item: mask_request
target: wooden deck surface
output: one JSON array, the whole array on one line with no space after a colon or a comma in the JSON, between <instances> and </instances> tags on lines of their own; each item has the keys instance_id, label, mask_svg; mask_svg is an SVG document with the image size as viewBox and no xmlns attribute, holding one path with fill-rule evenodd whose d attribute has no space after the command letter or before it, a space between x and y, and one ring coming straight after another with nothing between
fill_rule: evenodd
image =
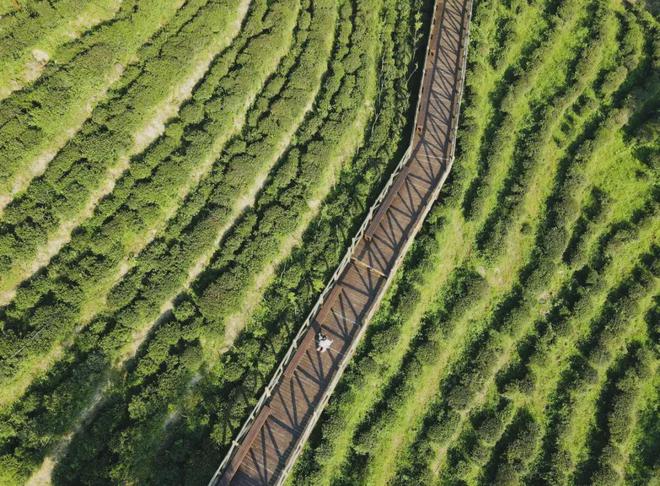
<instances>
[{"instance_id":1,"label":"wooden deck surface","mask_svg":"<svg viewBox=\"0 0 660 486\"><path fill-rule=\"evenodd\" d=\"M283 365L280 376L261 407L257 410L247 432L231 451L211 483L221 485L267 485L280 484L290 469L356 346L365 326L374 312L394 272L440 190L451 168L464 73L471 0L438 0L435 4L410 155L409 159L397 175L354 249L349 263L336 280L297 346L295 351ZM320 329L333 341L330 351L317 353L315 338Z\"/></svg>"}]
</instances>

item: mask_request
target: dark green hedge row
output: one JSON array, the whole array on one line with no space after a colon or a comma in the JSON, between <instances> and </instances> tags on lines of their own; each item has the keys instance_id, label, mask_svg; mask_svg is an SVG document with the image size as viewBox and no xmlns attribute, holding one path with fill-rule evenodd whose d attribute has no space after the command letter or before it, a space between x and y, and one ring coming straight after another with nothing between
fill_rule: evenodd
<instances>
[{"instance_id":1,"label":"dark green hedge row","mask_svg":"<svg viewBox=\"0 0 660 486\"><path fill-rule=\"evenodd\" d=\"M586 238L592 233L593 227L599 223L603 222L608 203L607 194L598 188L593 187L587 197L587 201L582 210L573 228L567 245L562 255L562 259L565 264L570 265L579 257L586 244Z\"/></svg>"},{"instance_id":2,"label":"dark green hedge row","mask_svg":"<svg viewBox=\"0 0 660 486\"><path fill-rule=\"evenodd\" d=\"M618 241L631 238L630 232L637 233L640 222L647 221L653 213L655 204L652 197L631 214L631 219L612 224L598 235L599 227L592 222L602 211L602 201L608 198L599 188L592 187L581 207L575 197L587 182L582 174L582 168L591 157L598 137L602 135L599 126L608 127L618 116L616 107L595 110L595 104L589 103L590 97L581 96L572 109L584 115L587 110L591 111L590 119L582 129L582 133L573 141L560 165L553 184L553 188L535 245L535 252L550 257L532 281L532 286L539 286L549 275L558 259L575 269L571 277L558 292L555 302L546 316L536 323L531 333L520 343L518 353L498 377L498 386L501 391L512 387L525 389L533 385L533 379L529 374L529 362L554 340L553 335L566 330L566 320L581 310L587 303L592 287L597 286L612 260ZM620 79L618 83L606 83L611 90L621 90L629 94L633 86ZM625 47L627 35L623 39L619 54L626 57L631 54ZM566 229L576 213L580 214L570 232ZM595 248L585 243L587 239L598 237ZM601 83L597 83L594 95L600 92ZM580 250L576 251L576 241L582 241ZM570 124L565 129L577 128ZM606 73L600 80L608 78ZM587 260L587 252L591 253Z\"/></svg>"},{"instance_id":3,"label":"dark green hedge row","mask_svg":"<svg viewBox=\"0 0 660 486\"><path fill-rule=\"evenodd\" d=\"M535 382L531 366L532 362L541 362L560 336L566 335L570 332L569 321L587 310L595 294L605 289L605 277L619 249L620 242L625 240L630 241L635 239L642 226L651 222L654 214L653 204L647 204L642 210L635 212L630 221L621 221L610 224L597 240L591 256L585 264L575 269L570 277L558 291L552 305L546 315L535 323L531 332L521 342L507 367L498 374L497 381L498 389L503 393L509 393L516 390L526 393L532 389Z\"/></svg>"},{"instance_id":4,"label":"dark green hedge row","mask_svg":"<svg viewBox=\"0 0 660 486\"><path fill-rule=\"evenodd\" d=\"M606 302L590 325L590 332L576 344L576 352L568 359L568 365L562 372L561 377L546 408L547 422L542 439L540 452L537 456L527 478L531 481L546 481L552 483L565 480L574 467L571 459L561 448L562 437L569 423L575 397L584 387L598 383L599 373L597 367L601 367L612 360L612 353L616 354L617 342L625 332L632 318L640 312L639 303L651 291L658 276L653 274L648 267L648 258L652 258L657 263L658 255L648 254L629 274L624 276L620 285L609 292Z\"/></svg>"},{"instance_id":5,"label":"dark green hedge row","mask_svg":"<svg viewBox=\"0 0 660 486\"><path fill-rule=\"evenodd\" d=\"M285 131L290 129L296 118L301 116L318 83L320 76L326 65L326 59L318 53L328 52L332 32L327 32L327 26L332 20L334 10L331 4L325 5L316 4L311 12L305 11L299 17L299 26L296 33L296 46L282 62L277 71L271 78L248 115L249 124L234 142L234 146L246 146L245 140L253 141L248 153L256 158L274 151L283 135L274 131L275 126ZM73 392L78 384L67 382L86 373L91 381L98 384L103 376L100 371L109 361L106 353L110 354L130 337L127 328L116 329L116 333L103 339L105 334L111 330L101 326L107 317L101 319L86 332L80 338L67 359L57 367L47 381L54 387L48 391L36 389L36 397L40 402L50 396L48 403L56 405L45 409L37 407L43 415L43 419L26 428L24 424L16 427L28 447L36 427L47 426L41 431L42 437L48 429L48 416L58 416L68 423L76 417L65 409L67 393ZM256 2L251 10L250 19L242 31L246 39L252 39L241 52L239 62L245 67L232 72L232 83L224 82L222 93L228 93L234 82L237 92L258 81L259 77L252 68L253 63L244 63L243 59L253 59L257 52L264 52L264 45L275 41L272 37L285 30L288 23L292 20L286 3L274 4L273 10L266 12L266 2ZM216 174L216 188L205 179L200 189L229 191L218 182L223 172L221 167ZM209 126L211 119L209 123L196 125L189 133L197 139L206 139L200 127ZM154 320L162 303L156 294L151 307ZM141 316L131 314L129 309L125 314L132 324L138 325ZM164 282L165 299L177 283ZM197 246L189 246L190 255L186 258L194 262ZM80 389L79 401L89 394L89 387ZM181 265L179 280L183 280L187 272L187 267ZM209 230L205 243L207 247L212 244L213 234ZM208 100L213 91L205 90L205 94L200 97L200 101ZM283 102L287 103L287 112L281 108L269 109ZM160 338L167 340L167 328L157 333ZM196 195L198 199L209 194L198 188ZM140 259L138 264L146 262L156 264L158 260ZM217 224L214 233L223 223L219 220ZM245 103L240 97L234 103ZM15 412L12 416L21 416L22 413ZM238 197L241 192L236 192L233 197ZM224 68L232 66L229 61ZM117 344L112 337L122 342ZM174 223L170 228L178 229ZM37 411L31 407L32 415ZM220 159L226 161L226 154ZM183 218L179 213L178 222ZM255 172L259 169L255 163ZM61 395L63 389L68 391Z\"/></svg>"},{"instance_id":6,"label":"dark green hedge row","mask_svg":"<svg viewBox=\"0 0 660 486\"><path fill-rule=\"evenodd\" d=\"M568 195L577 188L575 182L580 179L573 178L573 185L563 186L568 178L570 165L574 159L568 157L560 166L552 193L547 203L544 219L539 227L536 239L537 243L535 253L528 265L521 273L520 287L507 298L493 314L497 321L487 327L503 331L510 332L520 327L525 320L524 308L529 307L536 297L536 293L543 290L545 269L552 266L561 252L552 251L546 243L555 226L564 226L571 215L557 206L567 200L559 194ZM436 419L427 424L431 432L426 433L426 438L415 447L411 456L418 458L408 467L404 467L398 478L399 482L411 478L413 473L423 471L423 463L417 462L426 455L423 451L430 453L434 450L430 445L444 435L438 430L449 432L455 427L453 410L467 407L479 387L479 383L487 378L482 372L489 369L488 365L498 353L496 333L493 337L478 339L472 347L472 351L466 351L467 359L470 364L469 368L458 367L452 372L456 378L455 384L451 387L452 379L446 381L448 387L440 394L445 397L446 407L431 413ZM561 249L566 244L567 234L554 235L556 246ZM493 480L495 472L491 470L488 481ZM507 468L506 474L511 475L511 469Z\"/></svg>"},{"instance_id":7,"label":"dark green hedge row","mask_svg":"<svg viewBox=\"0 0 660 486\"><path fill-rule=\"evenodd\" d=\"M632 342L607 372L606 382L601 391L596 404L595 421L591 427L586 441L587 449L586 458L578 464L571 482L575 484L599 484L608 485L617 484L624 478L616 469L616 465L623 463L621 453L626 450L625 443L631 431L641 385L652 378L652 359L648 348L639 342Z\"/></svg>"},{"instance_id":8,"label":"dark green hedge row","mask_svg":"<svg viewBox=\"0 0 660 486\"><path fill-rule=\"evenodd\" d=\"M80 10L80 5L77 0L62 0L55 2L44 0L34 0L23 4L16 2L7 14L2 14L0 21L0 45L2 49L0 56L0 65L10 60L17 59L25 49L32 47L37 39L57 27L74 19Z\"/></svg>"},{"instance_id":9,"label":"dark green hedge row","mask_svg":"<svg viewBox=\"0 0 660 486\"><path fill-rule=\"evenodd\" d=\"M601 69L592 62L598 50L603 48L601 29L607 17L606 10L602 5L595 8L587 7L590 13L584 25L575 30L581 31L580 42L570 47L570 58L561 66L565 73L565 78L561 84L547 86L542 98L531 103L530 112L518 133L509 167L496 196L495 203L488 213L475 241L479 250L491 258L500 254L503 247L502 242L516 217L516 212L520 207L534 170L546 162L542 157L544 147L548 146L552 133L551 127L559 120L564 119L565 112L571 108L574 101L601 75ZM545 59L540 55L535 64L543 65ZM520 86L527 85L524 75L520 81Z\"/></svg>"},{"instance_id":10,"label":"dark green hedge row","mask_svg":"<svg viewBox=\"0 0 660 486\"><path fill-rule=\"evenodd\" d=\"M162 434L162 424L167 410L163 403L172 402L187 406L183 412L187 423L175 422L170 438L159 455L151 459L158 465L150 469L161 471L162 476L177 477L182 482L198 469L210 475L220 455L214 442L226 447L231 436L228 426L238 427L275 363L274 347L281 354L295 329L282 325L281 316L270 313L285 306L298 317L304 310L300 302L291 302L295 294L308 303L319 288L308 287L305 268L322 278L332 272L332 262L322 269L318 268L317 252L333 255L336 262L364 208L364 204L346 204L346 191L351 188L359 202L374 192L374 184L382 178L386 161L391 161L398 137L392 141L392 135L397 134L405 121L400 106L408 101L393 88L388 76L393 76L403 87L410 63L403 63L398 69L386 62L384 76L387 96L381 95L384 104L373 133L358 157L340 178L339 186L322 210L322 218L303 239L315 243L308 251L306 244L284 265L293 285L301 289L299 294L284 287L281 278L272 288L277 295L266 299L275 305L264 305L269 312L260 319L269 319L272 332L267 339L263 326L255 324L239 340L235 349L226 356L211 378L204 378L196 392L185 391L186 380L179 381L181 389L170 386L175 375L191 377L195 367L163 367L157 363L170 363L172 357L195 346L178 341L170 341L158 330L153 345L146 348L129 383L133 388L122 401L129 404L130 420L118 429L115 436L125 444L122 456L144 448L154 437ZM190 301L179 303L174 312L177 321L171 321L165 327L178 330L182 337L188 329L200 325L199 312ZM365 23L359 19L369 16L369 4L363 10L358 6L358 18L353 23L358 27L352 37L365 34ZM343 237L338 241L334 221L341 222ZM98 441L95 437L81 437L81 445ZM201 392L215 399L198 403ZM350 223L346 221L346 207L355 215ZM245 393L246 401L235 401L230 397ZM66 471L77 469L79 462L68 464ZM350 15L352 9L343 7L341 15ZM211 414L211 425L203 418ZM362 49L371 49L372 41ZM185 451L176 446L185 443ZM219 404L218 397L228 397ZM180 395L188 397L182 404ZM176 331L169 335L176 340ZM76 451L79 460L82 451ZM339 69L342 64L333 62Z\"/></svg>"},{"instance_id":11,"label":"dark green hedge row","mask_svg":"<svg viewBox=\"0 0 660 486\"><path fill-rule=\"evenodd\" d=\"M480 484L485 485L497 485L516 484L521 473L525 470L533 455L540 433L540 427L530 412L522 408L517 410L516 414L503 435L493 448L490 460L486 464L483 476L479 478Z\"/></svg>"},{"instance_id":12,"label":"dark green hedge row","mask_svg":"<svg viewBox=\"0 0 660 486\"><path fill-rule=\"evenodd\" d=\"M634 240L643 225L649 224L657 210L653 195L632 212L629 220L612 223L596 238L595 247L584 245L579 252L575 251L574 242L578 239L584 242L587 237L594 238L597 225L583 222L593 220L601 211L602 200L608 197L598 189L592 188L581 210L572 196L585 181L580 172L580 167L590 158L596 139L599 135L598 126L607 126L618 117L618 109L604 109L598 111L573 144L562 162L554 184L553 194L542 224L543 229L536 241L536 251L547 254L555 260L559 257L575 269L571 277L561 288L552 307L544 318L536 322L530 334L519 344L517 352L507 367L498 374L497 381L500 392L516 390L524 392L535 384L530 367L531 361L540 362L559 336L568 332L567 321L570 317L580 314L589 303L592 293L602 289L604 276L623 242ZM610 74L606 74L596 88L596 93L605 85L615 93L616 99L621 100L631 93L647 93L648 79L640 88L619 78L617 82L602 83ZM637 73L647 69L648 64L642 62L637 65L625 62L639 82L646 80ZM547 277L552 270L552 265L542 265L545 269L537 273L532 285L536 286ZM625 45L631 41L627 34L622 36L622 45L618 55L629 59L632 53ZM574 224L572 233L565 231L565 222L577 212L581 214ZM645 94L636 102L638 110L643 110L649 94ZM581 110L586 109L587 99L581 98L576 107ZM586 262L579 266L586 258L588 249L592 251ZM632 14L628 12L627 21L634 21ZM567 245L564 239L571 234Z\"/></svg>"},{"instance_id":13,"label":"dark green hedge row","mask_svg":"<svg viewBox=\"0 0 660 486\"><path fill-rule=\"evenodd\" d=\"M542 362L545 351L552 344L555 334L560 334L565 327L562 323L570 316L579 316L591 292L599 288L599 275L606 271L606 265L616 254L622 231L626 235L624 239L631 241L641 225L649 224L654 214L654 204L642 205L642 209L633 213L631 222L623 225L616 224L598 240L589 264L575 271L572 278L567 281L559 292L550 311L544 318L535 323L527 337L519 342L516 356L497 375L499 393L510 393L516 391L524 394L530 392L534 385L534 377L529 375L529 363L535 355L536 362ZM578 185L579 176L571 171L571 167L563 165L558 175L553 196L537 239L537 248L548 250L546 231L554 231L549 223L564 225L566 217L573 213L564 210L569 202ZM502 464L502 460L496 460L482 470L484 484L492 484L500 479L504 482L513 478L515 473L524 472L524 467L516 468L506 467L501 470L495 465ZM543 282L545 271L540 270L546 266L542 261L536 261L540 264L535 272L537 276L530 278L531 286L527 284L524 288L537 292L541 289L539 282ZM606 356L613 336L609 336L588 352L588 356ZM575 160L580 161L591 151L592 145L587 139ZM557 258L566 243L567 234L565 231L563 244L558 244L559 251L545 251L546 258ZM634 313L623 308L620 317L622 321L629 322ZM460 475L460 470L449 468L445 474ZM535 433L539 438L544 436L546 430L541 430L543 434ZM649 255L644 260L656 258ZM588 198L585 202L587 206L591 203Z\"/></svg>"},{"instance_id":14,"label":"dark green hedge row","mask_svg":"<svg viewBox=\"0 0 660 486\"><path fill-rule=\"evenodd\" d=\"M549 0L543 2L541 6L542 11L540 26L536 27L537 34L526 40L521 49L521 56L514 60L512 65L500 67L505 70L497 82L494 91L491 95L491 105L494 111L490 115L479 144L479 150L480 156L476 174L463 189L461 207L463 215L466 220L476 219L484 209L485 197L491 190L490 179L492 167L491 160L496 157L506 139L515 129L513 121L507 109L525 88L524 80L534 68L540 66L542 59L538 54L556 26L556 21L553 17L557 10L560 2ZM507 35L502 35L498 40L503 43L497 50L504 52L507 43L511 38ZM507 27L502 27L505 32ZM503 60L497 63L503 64Z\"/></svg>"},{"instance_id":15,"label":"dark green hedge row","mask_svg":"<svg viewBox=\"0 0 660 486\"><path fill-rule=\"evenodd\" d=\"M94 104L93 98L107 88L109 80L120 65L126 68L142 45L151 41L157 43L159 38L167 37L166 31L176 32L183 24L177 21L177 16L185 23L191 11L195 11L204 0L192 1L189 8L178 9L183 1L149 0L145 1L129 0L123 3L116 15L79 41L62 47L58 53L58 64L51 63L36 83L0 102L0 193L9 193L15 177L29 168L35 158L52 145L53 140L65 136L67 131L77 124L75 120L84 112L86 103ZM7 268L5 260L7 253L2 251L3 259L0 263L3 270ZM36 223L42 221L35 213ZM25 225L25 231L29 232L30 225ZM111 147L106 147L106 151L112 153Z\"/></svg>"},{"instance_id":16,"label":"dark green hedge row","mask_svg":"<svg viewBox=\"0 0 660 486\"><path fill-rule=\"evenodd\" d=\"M309 206L319 184L327 184L329 173L337 164L334 159L341 159L353 134L353 125L368 102L367 97L374 64L374 33L359 14L354 21L351 45L330 68L328 86L338 85L337 92L322 101L314 117L307 121L269 178L269 183L258 196L253 207L249 208L224 238L210 265L193 286L200 309L207 321L221 325L225 318L240 309L241 302L264 267L277 257L282 240L300 230L300 222L310 210ZM324 102L327 102L327 116L318 117L325 114Z\"/></svg>"},{"instance_id":17,"label":"dark green hedge row","mask_svg":"<svg viewBox=\"0 0 660 486\"><path fill-rule=\"evenodd\" d=\"M494 313L494 320L485 327L484 331L474 337L457 363L453 363L449 378L445 379L439 397L426 415L423 431L409 454L409 464L402 467L397 476L397 484L404 484L416 475L432 477L432 473L424 467L433 461L437 444L445 443L457 429L458 423L457 411L468 410L477 392L481 389L484 382L492 377L492 368L502 350L500 333L518 333L517 329L527 322L525 307L527 298L521 293L514 291L502 301ZM482 471L484 484L493 484L500 473L510 478L515 474L524 474L537 447L527 444L532 448L527 451L529 458L516 466L504 466L506 461L491 457L490 465L486 464ZM464 470L460 468L454 468L450 462L443 471L447 479L459 479ZM622 306L619 319L623 322L627 322L635 312ZM538 426L533 426L539 441L542 434ZM640 296L636 294L631 302L636 302ZM508 435L511 431L509 424L506 429ZM446 460L451 460L452 456L448 454ZM653 281L647 278L645 282ZM524 349L523 343L519 349ZM524 393L528 390L520 389ZM493 450L494 455L498 450Z\"/></svg>"},{"instance_id":18,"label":"dark green hedge row","mask_svg":"<svg viewBox=\"0 0 660 486\"><path fill-rule=\"evenodd\" d=\"M533 167L543 163L539 155L549 136L546 127L556 120L563 110L570 109L580 115L591 112L587 132L591 131L605 119L614 106L634 85L623 82L640 77L639 70L646 70L650 68L648 61L635 65L625 44L631 43L633 33L622 26L624 30L617 54L617 67L596 70L592 60L603 43L603 33L600 29L608 10L598 3L590 8L588 26L582 45L576 47L580 53L567 66L567 84L556 88L555 92L535 105L528 125L522 130L514 151L512 164L497 197L497 202L487 218L477 237L478 247L487 255L498 254L502 247L500 243L511 224L522 201L523 188L527 186ZM570 136L570 124L563 124L561 128L564 136ZM569 242L570 246L579 243L579 226L575 241ZM565 230L555 226L555 236ZM621 76L622 63L626 76ZM579 136L574 143L580 143Z\"/></svg>"},{"instance_id":19,"label":"dark green hedge row","mask_svg":"<svg viewBox=\"0 0 660 486\"><path fill-rule=\"evenodd\" d=\"M231 49L216 61L196 91L192 100L183 107L181 117L174 119L168 126L164 135L148 148L145 153L135 159L110 196L102 201L92 218L76 231L71 242L56 256L48 267L18 289L15 299L5 310L5 330L2 343L3 350L11 356L18 347L26 346L24 352L10 360L3 362L3 371L9 370L26 356L40 354L69 334L77 322L79 310L90 297L95 299L103 282L128 255L134 245L134 236L148 232L165 218L166 210L179 200L177 188L182 188L189 182L190 172L212 154L211 146L216 138L222 139L234 123L233 113L241 113L250 96L258 89L271 68L267 62L261 64L253 63L247 68L230 77L243 88L243 96L231 98L228 92L230 85L227 77L230 65L244 48L234 44ZM206 116L206 123L200 124L198 120L185 122L186 112L198 107ZM259 30L247 30L235 44L244 43ZM223 100L227 113L218 112L218 100ZM41 331L37 339L33 339L34 331ZM59 325L52 325L56 315ZM251 45L251 49L260 49L259 45Z\"/></svg>"},{"instance_id":20,"label":"dark green hedge row","mask_svg":"<svg viewBox=\"0 0 660 486\"><path fill-rule=\"evenodd\" d=\"M13 0L7 0L0 4L0 78L0 99L4 99L13 92L23 89L41 76L48 65L54 63L59 64L58 49L67 50L61 46L68 44L84 44L78 40L82 37L88 37L111 19L121 6L121 0L90 1L83 4L76 0L62 0L55 2L44 0L36 0L23 4Z\"/></svg>"},{"instance_id":21,"label":"dark green hedge row","mask_svg":"<svg viewBox=\"0 0 660 486\"><path fill-rule=\"evenodd\" d=\"M29 394L34 400L17 405L10 415L8 433L10 438L17 434L22 439L18 444L8 438L4 443L5 453L15 447L16 458L25 456L21 468L33 467L34 463L44 452L44 446L55 440L63 433L85 404L85 399L102 381L112 361L98 346L104 330L97 325L82 334L73 349L51 370L50 374L34 386ZM313 92L314 78L299 81L310 75L309 61L317 65L315 75L317 82L326 61L308 55L311 49L317 57L322 48L318 43L309 42L305 63L300 64L298 68L292 68L301 59L299 45L280 67L259 98L262 106L251 110L263 112L269 108L268 99L285 99L294 93L300 95L302 86ZM277 16L267 12L266 2L255 2L250 13L250 20L243 30L245 43L251 38L259 39L251 48L263 51L263 42L279 42L283 49L287 47L280 38L295 19L295 15L291 17L287 5L283 3L274 7ZM71 275L71 268L89 261L84 258L90 253L82 252L76 242L86 242L83 237L92 238L94 243L99 243L93 231L91 235L84 232L69 250L72 255L70 260L63 259L52 265L55 282L64 275ZM214 91L207 89L204 95L198 97L197 102L217 105L219 97L231 86L226 81L226 75L236 56L236 51L229 61L222 62L220 67L211 71L216 74L212 83L208 78L201 84L201 88L216 85L224 79L224 89L213 97ZM233 71L232 79L244 90L252 84L263 82L264 74L259 74L260 67L256 64L245 64L244 68ZM46 337L30 341L32 353L43 352L62 331L51 322L46 329ZM76 283L85 290L85 275L96 282L102 275L102 268L85 267ZM77 309L81 303L71 299L71 294L61 293L61 308L67 309L67 305ZM309 17L303 14L299 20L301 29L309 22ZM278 78L292 75L287 83L278 83ZM97 214L94 220L102 224L106 219ZM301 31L301 43L307 39L306 29ZM70 317L70 330L76 325L75 317ZM245 98L236 98L235 104L245 104ZM39 292L40 284L36 282L33 291ZM163 302L154 302L156 312ZM116 347L111 345L104 351L108 353ZM2 460L11 461L10 456L5 456ZM124 343L130 336L121 336ZM32 453L37 456L27 460ZM273 83L281 89L273 89ZM50 311L57 310L55 305ZM299 104L305 104L304 98ZM43 285L49 291L54 290ZM27 420L28 414L33 419Z\"/></svg>"},{"instance_id":22,"label":"dark green hedge row","mask_svg":"<svg viewBox=\"0 0 660 486\"><path fill-rule=\"evenodd\" d=\"M85 122L81 129L52 160L43 175L32 181L31 185L6 208L0 223L0 270L8 277L2 286L16 284L16 274L22 266L28 264L43 247L52 233L70 218L75 218L88 202L90 197L109 176L109 171L121 157L127 156L133 150L134 136L154 115L159 104L166 100L172 88L172 79L186 78L197 57L189 55L188 43L195 42L201 52L205 52L233 19L231 12L235 12L238 0L219 0L200 6L200 0L188 4L161 31L147 47L140 49L141 61L129 67L121 80L108 95L106 101L95 108L90 119ZM57 115L50 113L47 120L57 119ZM65 73L66 79L75 79L71 73ZM34 110L29 110L30 116L36 116Z\"/></svg>"},{"instance_id":23,"label":"dark green hedge row","mask_svg":"<svg viewBox=\"0 0 660 486\"><path fill-rule=\"evenodd\" d=\"M439 480L445 484L459 483L468 475L475 465L483 467L494 462L492 458L496 448L501 460L506 448L499 442L506 429L512 422L516 411L513 403L506 397L498 395L479 408L472 410L464 424L459 436L447 449L443 466L438 473ZM449 429L435 431L441 435L451 433ZM449 437L444 435L445 440Z\"/></svg>"},{"instance_id":24,"label":"dark green hedge row","mask_svg":"<svg viewBox=\"0 0 660 486\"><path fill-rule=\"evenodd\" d=\"M652 197L646 203L642 201L638 209L632 212L630 220L612 224L595 242L595 248L586 264L574 271L573 275L558 292L556 300L547 315L536 323L527 337L519 343L517 353L506 368L499 373L497 379L500 392L511 392L515 390L526 394L534 385L534 377L530 375L530 361L542 362L545 354L559 336L567 332L566 322L569 317L579 316L588 304L592 293L601 290L604 282L601 278L625 241L634 241L638 232L652 221L657 211L657 204ZM555 183L556 189L542 226L546 229L540 234L542 238L537 240L537 248L557 259L561 254L567 243L557 244L557 238L548 238L548 231L555 232L557 225L562 226L562 219L578 210L571 196L577 185L584 184L578 173L568 173L565 159ZM613 336L607 333L583 346L586 356L598 363L608 359ZM579 138L583 144L577 152L575 145L567 156L575 158L578 167L593 148L593 127L587 126L584 137ZM652 253L643 258L652 269L657 266L657 249L652 249ZM534 288L547 276L547 268L532 279ZM562 464L546 474L565 474L566 462ZM590 212L593 207L593 199L587 198L582 212ZM622 312L619 319L628 323L632 317L631 312ZM595 126L609 123L601 119L607 109L596 117ZM636 101L643 111L645 95ZM637 93L647 93L647 88L643 86L636 88ZM629 93L632 85L618 83ZM616 109L609 115L613 120L618 117ZM538 474L539 461L534 466ZM548 439L544 429L544 442ZM579 228L579 218L574 228ZM578 262L572 261L575 269ZM568 233L563 231L564 239ZM566 415L561 411L560 416Z\"/></svg>"},{"instance_id":25,"label":"dark green hedge row","mask_svg":"<svg viewBox=\"0 0 660 486\"><path fill-rule=\"evenodd\" d=\"M625 469L625 481L635 486L642 486L650 483L656 475L657 467L657 459L660 455L660 423L657 419L660 414L660 387L656 387L655 391L651 393L647 403L643 404L637 415L637 421L632 432L633 436L629 443L630 444L628 462ZM658 354L659 343L657 325L660 319L660 296L656 295L645 318L651 339L652 352L657 360ZM623 429L624 434L629 431Z\"/></svg>"},{"instance_id":26,"label":"dark green hedge row","mask_svg":"<svg viewBox=\"0 0 660 486\"><path fill-rule=\"evenodd\" d=\"M471 304L482 299L484 294L488 292L488 285L478 273L471 269L460 267L453 271L439 298L438 307L424 317L419 332L414 339L398 373L392 379L382 393L382 398L369 415L367 420L362 424L354 440L354 444L345 469L345 474L350 470L352 481L359 483L364 482L363 474L367 471L361 464L365 464L376 450L381 430L387 430L387 424L393 420L399 407L406 401L406 397L413 391L416 379L423 367L433 362L447 344L447 340L454 330L453 325L468 309ZM386 341L379 340L372 343L377 350L381 346L388 346ZM326 426L323 433L332 436L333 432ZM367 359L362 365L370 366ZM352 386L360 386L358 381ZM420 478L424 477L420 470Z\"/></svg>"}]
</instances>

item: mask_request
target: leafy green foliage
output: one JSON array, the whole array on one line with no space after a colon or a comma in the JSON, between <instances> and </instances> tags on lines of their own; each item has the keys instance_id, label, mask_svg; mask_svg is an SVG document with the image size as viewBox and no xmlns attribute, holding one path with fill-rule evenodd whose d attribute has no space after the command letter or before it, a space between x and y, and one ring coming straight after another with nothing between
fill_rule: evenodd
<instances>
[{"instance_id":1,"label":"leafy green foliage","mask_svg":"<svg viewBox=\"0 0 660 486\"><path fill-rule=\"evenodd\" d=\"M0 189L12 186L46 148L56 152L44 171L14 195L0 218L1 291L20 285L0 312L0 382L8 392L0 402L0 483L19 484L43 469L43 458L56 451L54 484L203 484L208 480L278 363L406 145L431 2L300 0L212 0L124 2L110 18L68 43L51 47L53 56L38 80L0 101ZM657 20L640 4L592 0L476 1L456 164L453 171L293 473L292 484L511 484L516 483L645 484L657 474L658 259L657 112L658 97ZM0 66L18 66L33 37L58 34L72 12L69 0L32 3L0 18L0 42L16 47L16 57L0 53ZM214 59L154 142L136 149L134 137L203 54ZM23 273L67 220L81 221L68 242L37 272L21 283ZM85 204L110 179L115 184L88 215ZM239 30L235 16L240 4L248 9ZM234 28L239 32L227 47L219 40ZM110 79L115 63L124 65L118 79ZM87 117L75 102L91 103ZM112 175L121 159L127 169Z\"/></svg>"},{"instance_id":2,"label":"leafy green foliage","mask_svg":"<svg viewBox=\"0 0 660 486\"><path fill-rule=\"evenodd\" d=\"M565 481L582 485L646 478L656 468L644 430L654 403L653 378L646 371L657 366L650 304L658 290L657 245L651 235L657 232L657 167L635 154L649 139L648 108L658 105L658 78L650 73L657 64L653 38L658 26L641 7L598 2L510 2L479 2L476 6L458 154L453 174L356 356L340 384L294 472L291 484L557 484ZM472 273L483 282L474 292L463 289L455 276ZM463 311L447 314L447 297L456 291Z\"/></svg>"}]
</instances>

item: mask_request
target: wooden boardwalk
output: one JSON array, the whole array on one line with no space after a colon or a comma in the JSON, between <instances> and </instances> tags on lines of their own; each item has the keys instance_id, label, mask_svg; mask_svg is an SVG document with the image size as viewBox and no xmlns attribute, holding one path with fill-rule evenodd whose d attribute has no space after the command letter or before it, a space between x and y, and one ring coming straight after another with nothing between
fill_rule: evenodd
<instances>
[{"instance_id":1,"label":"wooden boardwalk","mask_svg":"<svg viewBox=\"0 0 660 486\"><path fill-rule=\"evenodd\" d=\"M436 0L426 55L414 131L409 149L371 210L338 269L305 322L267 388L211 481L209 485L278 485L285 479L337 382L406 251L439 193L453 162L459 109L465 71L468 33L472 0ZM320 329L333 341L330 351L323 353L317 352L315 338Z\"/></svg>"}]
</instances>

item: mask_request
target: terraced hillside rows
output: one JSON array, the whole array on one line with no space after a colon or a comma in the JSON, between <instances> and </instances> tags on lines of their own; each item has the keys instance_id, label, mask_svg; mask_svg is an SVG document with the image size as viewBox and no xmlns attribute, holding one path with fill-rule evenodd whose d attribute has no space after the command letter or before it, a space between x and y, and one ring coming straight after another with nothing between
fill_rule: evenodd
<instances>
[{"instance_id":1,"label":"terraced hillside rows","mask_svg":"<svg viewBox=\"0 0 660 486\"><path fill-rule=\"evenodd\" d=\"M409 143L433 0L0 0L0 485L207 484ZM658 6L647 0L475 0L456 161L448 180L289 477L289 484L631 484L650 485L660 477L660 359L659 76Z\"/></svg>"},{"instance_id":2,"label":"terraced hillside rows","mask_svg":"<svg viewBox=\"0 0 660 486\"><path fill-rule=\"evenodd\" d=\"M0 484L108 484L128 482L147 484L201 484L208 481L261 384L252 365L266 374L289 341L296 324L330 275L369 205L405 149L423 31L423 2L306 0L191 0L175 2L93 2L94 21L63 0L56 2L17 2L0 19L6 28L0 52L15 45L16 56L2 60L13 83L0 104L0 180L2 203L0 218L0 383ZM49 54L29 79L20 74L28 50L41 49Z\"/></svg>"}]
</instances>

